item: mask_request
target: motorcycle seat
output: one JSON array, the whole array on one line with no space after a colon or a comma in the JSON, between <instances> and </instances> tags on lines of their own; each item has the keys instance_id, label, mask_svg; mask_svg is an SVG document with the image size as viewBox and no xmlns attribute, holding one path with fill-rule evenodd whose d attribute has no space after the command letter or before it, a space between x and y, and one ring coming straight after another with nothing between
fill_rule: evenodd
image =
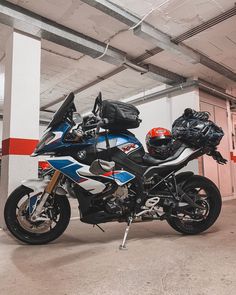
<instances>
[{"instance_id":1,"label":"motorcycle seat","mask_svg":"<svg viewBox=\"0 0 236 295\"><path fill-rule=\"evenodd\" d=\"M163 160L154 158L150 154L146 153L145 154L143 157L143 161L145 165L150 166L157 166L164 163L174 160L179 157L180 154L185 150L186 146L186 145L183 144L177 149L173 155Z\"/></svg>"}]
</instances>

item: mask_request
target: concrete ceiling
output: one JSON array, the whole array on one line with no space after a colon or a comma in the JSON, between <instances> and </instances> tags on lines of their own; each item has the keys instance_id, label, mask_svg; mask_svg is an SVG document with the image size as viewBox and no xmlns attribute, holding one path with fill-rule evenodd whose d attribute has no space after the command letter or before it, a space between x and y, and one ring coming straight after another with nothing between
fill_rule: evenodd
<instances>
[{"instance_id":1,"label":"concrete ceiling","mask_svg":"<svg viewBox=\"0 0 236 295\"><path fill-rule=\"evenodd\" d=\"M118 71L116 75L106 78L112 72L123 65L116 65L88 56L76 51L43 39L42 44L41 83L41 106L45 106L72 91L77 90L77 104L81 112L87 111L92 105L98 91L102 91L105 98L114 99L121 99L162 84L161 82L147 74L142 75L135 70L125 69ZM79 0L42 0L38 1L30 0L12 0L11 2L47 18L55 22L102 42L109 43L109 45L124 52L128 58L132 60L154 48L154 44L135 35L128 25ZM141 19L146 16L144 21L173 38L222 13L234 6L234 1L228 0L201 0L197 1L187 0L116 0L112 2L133 13ZM183 41L184 44L205 55L236 73L236 15L188 39ZM166 50L145 59L145 63L149 63L171 71L187 78L198 77L221 87L231 89L236 88L235 82L201 64L193 64L183 57L176 56L173 52ZM1 23L0 28L0 60L4 55L4 45L9 35L11 29ZM50 110L56 110L58 104L49 107ZM93 86L89 87L92 82Z\"/></svg>"},{"instance_id":2,"label":"concrete ceiling","mask_svg":"<svg viewBox=\"0 0 236 295\"><path fill-rule=\"evenodd\" d=\"M152 25L157 28L161 31L171 36L171 37L175 37L196 26L229 9L234 6L235 0L128 0L110 0L110 2L123 7L141 18L148 14L152 10L154 11L145 20Z\"/></svg>"},{"instance_id":3,"label":"concrete ceiling","mask_svg":"<svg viewBox=\"0 0 236 295\"><path fill-rule=\"evenodd\" d=\"M190 38L183 43L209 56L214 57L214 60L222 64L236 73L236 16L229 19Z\"/></svg>"}]
</instances>

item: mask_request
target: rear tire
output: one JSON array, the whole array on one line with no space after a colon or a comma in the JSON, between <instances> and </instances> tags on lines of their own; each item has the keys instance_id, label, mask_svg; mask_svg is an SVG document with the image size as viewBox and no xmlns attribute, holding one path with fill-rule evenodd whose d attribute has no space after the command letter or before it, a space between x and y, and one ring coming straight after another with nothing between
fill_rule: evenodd
<instances>
[{"instance_id":1,"label":"rear tire","mask_svg":"<svg viewBox=\"0 0 236 295\"><path fill-rule=\"evenodd\" d=\"M45 244L50 242L58 238L64 232L68 225L70 220L71 211L69 202L66 196L61 196L57 195L53 198L53 202L51 206L52 210L53 210L55 219L53 219L47 223L43 221L39 221L34 223L27 218L27 214L21 216L19 212L20 211L19 207L22 208L21 212L27 205L27 199L29 195L32 191L29 187L21 186L14 190L11 194L7 200L4 211L4 216L7 227L13 236L19 240L23 242L28 244L35 245ZM22 202L21 207L19 206L20 202ZM26 199L23 203L23 201L26 196ZM53 223L55 226L51 227ZM29 227L32 226L32 229Z\"/></svg>"},{"instance_id":2,"label":"rear tire","mask_svg":"<svg viewBox=\"0 0 236 295\"><path fill-rule=\"evenodd\" d=\"M191 235L198 234L208 229L214 224L218 217L221 211L222 203L221 195L218 189L214 183L206 177L200 176L195 175L189 179L183 187L183 191L187 193L190 191L196 190L197 188L201 188L205 191L208 208L208 214L204 220L200 221L184 221L174 217L169 218L167 221L172 228L181 233Z\"/></svg>"}]
</instances>

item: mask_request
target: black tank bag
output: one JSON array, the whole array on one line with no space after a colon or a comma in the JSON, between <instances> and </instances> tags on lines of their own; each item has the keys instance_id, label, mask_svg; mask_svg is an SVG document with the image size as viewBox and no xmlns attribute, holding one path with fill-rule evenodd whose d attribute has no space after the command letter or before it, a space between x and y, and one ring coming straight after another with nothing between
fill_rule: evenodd
<instances>
[{"instance_id":1,"label":"black tank bag","mask_svg":"<svg viewBox=\"0 0 236 295\"><path fill-rule=\"evenodd\" d=\"M102 103L102 107L101 112L100 114L101 118L105 118L108 119L109 123L107 123L104 127L105 129L114 130L120 130L133 129L139 127L141 121L139 117L140 112L139 111L136 107L131 104L118 101L104 100Z\"/></svg>"}]
</instances>

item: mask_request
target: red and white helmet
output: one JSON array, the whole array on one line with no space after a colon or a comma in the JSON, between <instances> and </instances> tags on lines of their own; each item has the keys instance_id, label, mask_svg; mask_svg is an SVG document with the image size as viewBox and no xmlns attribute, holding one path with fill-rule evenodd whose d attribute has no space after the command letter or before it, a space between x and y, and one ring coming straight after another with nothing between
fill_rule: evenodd
<instances>
[{"instance_id":1,"label":"red and white helmet","mask_svg":"<svg viewBox=\"0 0 236 295\"><path fill-rule=\"evenodd\" d=\"M150 155L159 159L164 159L168 157L169 153L169 145L172 139L172 137L171 132L167 129L160 127L159 127L151 129L147 134L146 137L146 143L147 149Z\"/></svg>"}]
</instances>

